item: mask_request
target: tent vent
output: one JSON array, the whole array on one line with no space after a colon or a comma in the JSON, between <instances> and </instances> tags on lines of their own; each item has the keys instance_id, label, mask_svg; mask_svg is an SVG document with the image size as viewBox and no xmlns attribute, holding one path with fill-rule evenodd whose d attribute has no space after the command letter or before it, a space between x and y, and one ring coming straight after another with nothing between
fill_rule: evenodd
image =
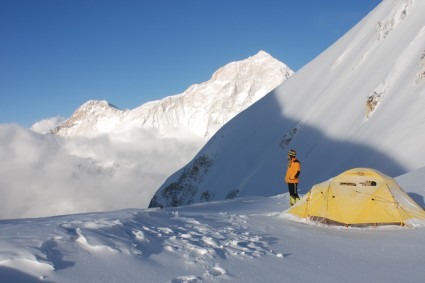
<instances>
[{"instance_id":1,"label":"tent vent","mask_svg":"<svg viewBox=\"0 0 425 283\"><path fill-rule=\"evenodd\" d=\"M352 182L340 182L340 185L351 186L357 186L357 184Z\"/></svg>"}]
</instances>

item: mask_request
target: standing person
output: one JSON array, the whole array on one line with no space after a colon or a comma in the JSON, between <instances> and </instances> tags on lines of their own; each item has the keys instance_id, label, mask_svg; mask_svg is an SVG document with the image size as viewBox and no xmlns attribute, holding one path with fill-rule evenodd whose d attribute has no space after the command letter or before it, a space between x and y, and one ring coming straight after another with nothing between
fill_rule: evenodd
<instances>
[{"instance_id":1,"label":"standing person","mask_svg":"<svg viewBox=\"0 0 425 283\"><path fill-rule=\"evenodd\" d=\"M299 161L296 157L296 151L294 150L289 150L288 153L288 165L285 178L285 182L289 185L288 186L290 197L290 203L291 207L293 205L300 199L297 191L298 191L299 176L301 171L301 165Z\"/></svg>"}]
</instances>

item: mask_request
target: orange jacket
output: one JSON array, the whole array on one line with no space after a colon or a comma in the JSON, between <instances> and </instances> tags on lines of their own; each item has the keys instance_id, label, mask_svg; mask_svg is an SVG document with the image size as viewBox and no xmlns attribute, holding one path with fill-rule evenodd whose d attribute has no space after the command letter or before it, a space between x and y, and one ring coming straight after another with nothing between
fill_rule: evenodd
<instances>
[{"instance_id":1,"label":"orange jacket","mask_svg":"<svg viewBox=\"0 0 425 283\"><path fill-rule=\"evenodd\" d=\"M301 167L301 165L299 161L294 157L290 159L288 163L288 167L286 172L285 181L287 183L297 183L299 182L299 178Z\"/></svg>"}]
</instances>

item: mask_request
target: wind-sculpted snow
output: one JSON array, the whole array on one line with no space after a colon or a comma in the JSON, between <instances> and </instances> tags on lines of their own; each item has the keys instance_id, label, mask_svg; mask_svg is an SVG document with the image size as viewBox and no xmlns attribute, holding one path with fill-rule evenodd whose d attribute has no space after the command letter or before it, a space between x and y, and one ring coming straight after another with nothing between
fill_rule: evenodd
<instances>
[{"instance_id":1,"label":"wind-sculpted snow","mask_svg":"<svg viewBox=\"0 0 425 283\"><path fill-rule=\"evenodd\" d=\"M179 272L181 275L170 278L171 282L180 282L231 279L233 271L224 264L229 260L254 260L269 256L283 258L285 254L272 248L272 243L260 233L250 230L247 225L250 216L228 212L212 213L193 212L189 210L126 210L109 214L88 214L77 217L48 218L33 224L29 221L15 221L13 226L3 221L3 233L0 237L0 265L23 270L34 276L47 279L54 277L54 272L59 272L78 267L72 259L76 256L86 257L98 261L101 265L123 257L133 258L142 263L148 261L161 263L161 258L166 257L187 267ZM35 239L29 242L24 234L11 238L4 238L5 233L9 235L21 227L26 227L30 229L32 225L38 226ZM122 282L132 280L128 278Z\"/></svg>"},{"instance_id":2,"label":"wind-sculpted snow","mask_svg":"<svg viewBox=\"0 0 425 283\"><path fill-rule=\"evenodd\" d=\"M269 198L259 197L242 198L175 208L153 209L128 209L114 212L83 214L34 219L0 220L0 282L176 282L292 282L296 283L316 281L334 283L341 282L342 275L346 283L369 282L424 282L423 263L425 231L423 223L415 229L398 226L359 228L329 227L309 221L291 218L285 211L288 207L288 193ZM408 189L421 188L423 170L405 178L412 186Z\"/></svg>"}]
</instances>

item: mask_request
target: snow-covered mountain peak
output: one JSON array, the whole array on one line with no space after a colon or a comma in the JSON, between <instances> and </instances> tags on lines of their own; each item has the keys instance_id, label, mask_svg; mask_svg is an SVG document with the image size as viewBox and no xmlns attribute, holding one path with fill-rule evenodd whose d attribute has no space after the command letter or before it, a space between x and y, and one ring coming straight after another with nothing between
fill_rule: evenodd
<instances>
[{"instance_id":1,"label":"snow-covered mountain peak","mask_svg":"<svg viewBox=\"0 0 425 283\"><path fill-rule=\"evenodd\" d=\"M178 133L190 133L206 140L228 121L290 77L294 73L290 68L264 51L260 51L255 55L244 60L232 62L222 67L214 73L209 81L199 84L191 85L185 92L156 101L146 103L132 110L122 111L105 101L89 101L84 104L62 125L51 131L55 134L64 136L75 135L91 136L101 133L115 132L134 129L152 129L162 135L168 136Z\"/></svg>"},{"instance_id":2,"label":"snow-covered mountain peak","mask_svg":"<svg viewBox=\"0 0 425 283\"><path fill-rule=\"evenodd\" d=\"M229 120L248 107L291 76L293 72L283 63L263 51L256 55L241 61L232 62L217 70L209 81L191 86L183 93L175 96L167 97L155 104L143 105L136 110L143 125L152 126L163 132L176 125L189 130L196 135L208 139Z\"/></svg>"},{"instance_id":3,"label":"snow-covered mountain peak","mask_svg":"<svg viewBox=\"0 0 425 283\"><path fill-rule=\"evenodd\" d=\"M64 135L68 135L79 134L81 128L87 128L85 132L87 136L92 136L101 133L105 133L112 129L114 125L124 112L105 100L90 100L82 105L73 113L71 117L62 124L51 131L53 134Z\"/></svg>"},{"instance_id":4,"label":"snow-covered mountain peak","mask_svg":"<svg viewBox=\"0 0 425 283\"><path fill-rule=\"evenodd\" d=\"M122 111L112 104L105 100L89 100L78 108L73 114L71 117L76 118L84 117L84 116L101 112L107 113L108 114L112 114L121 113Z\"/></svg>"},{"instance_id":5,"label":"snow-covered mountain peak","mask_svg":"<svg viewBox=\"0 0 425 283\"><path fill-rule=\"evenodd\" d=\"M274 77L278 77L282 75L277 72L274 74L270 74L269 69L273 69L280 70L280 72L286 74L284 75L288 77L294 73L286 66L282 66L282 63L271 56L271 55L264 51L260 51L255 55L250 57L244 60L230 63L216 71L213 75L211 81L229 81L234 80L236 81L246 79L251 79L252 76L257 75L263 76L268 75L272 75ZM259 78L264 80L264 77Z\"/></svg>"},{"instance_id":6,"label":"snow-covered mountain peak","mask_svg":"<svg viewBox=\"0 0 425 283\"><path fill-rule=\"evenodd\" d=\"M101 109L107 110L112 108L113 109L119 110L117 107L109 103L108 101L104 100L89 100L77 109L77 111L81 111L80 112L89 110L90 111Z\"/></svg>"}]
</instances>

